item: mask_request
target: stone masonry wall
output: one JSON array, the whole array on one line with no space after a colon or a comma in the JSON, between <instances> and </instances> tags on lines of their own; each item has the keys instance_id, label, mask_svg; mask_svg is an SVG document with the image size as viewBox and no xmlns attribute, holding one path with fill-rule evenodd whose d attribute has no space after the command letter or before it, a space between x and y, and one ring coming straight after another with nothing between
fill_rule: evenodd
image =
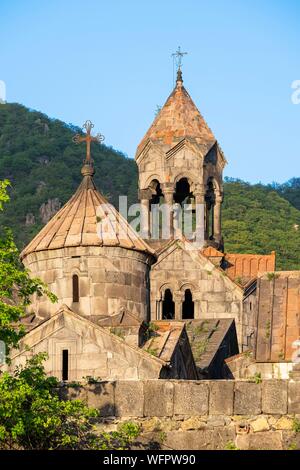
<instances>
[{"instance_id":1,"label":"stone masonry wall","mask_svg":"<svg viewBox=\"0 0 300 470\"><path fill-rule=\"evenodd\" d=\"M264 449L300 449L300 432L295 432L295 425L300 417L300 381L270 380L259 383L248 381L183 381L171 380L121 381L103 382L82 387L70 387L63 390L70 398L79 398L85 400L89 405L100 410L102 418L99 429L116 430L119 423L128 420L138 422L142 428L141 441L145 443L151 442L164 449L188 450L237 449L245 450Z\"/></svg>"},{"instance_id":2,"label":"stone masonry wall","mask_svg":"<svg viewBox=\"0 0 300 470\"><path fill-rule=\"evenodd\" d=\"M29 254L24 260L25 266L31 271L32 275L41 278L48 286L51 291L57 295L58 303L52 304L46 297L38 298L32 306L33 310L41 316L55 313L61 305L65 304L78 314L89 317L92 315L103 316L111 315L118 312L121 307L125 308L142 320L149 320L149 272L151 261L148 254L117 247L94 246L96 247L76 247L54 250L48 250ZM72 277L75 273L79 278L79 302L74 303L72 297Z\"/></svg>"}]
</instances>

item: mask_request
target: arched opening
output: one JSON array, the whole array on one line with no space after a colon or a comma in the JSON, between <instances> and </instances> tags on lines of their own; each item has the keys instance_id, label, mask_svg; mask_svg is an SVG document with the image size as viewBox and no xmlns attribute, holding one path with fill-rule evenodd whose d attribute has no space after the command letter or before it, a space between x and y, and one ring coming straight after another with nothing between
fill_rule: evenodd
<instances>
[{"instance_id":1,"label":"arched opening","mask_svg":"<svg viewBox=\"0 0 300 470\"><path fill-rule=\"evenodd\" d=\"M179 204L182 205L192 203L194 199L193 193L191 192L190 185L188 179L184 177L179 180L176 184L174 196L174 202Z\"/></svg>"},{"instance_id":2,"label":"arched opening","mask_svg":"<svg viewBox=\"0 0 300 470\"><path fill-rule=\"evenodd\" d=\"M74 274L72 277L72 292L73 302L79 302L79 278L77 274Z\"/></svg>"},{"instance_id":3,"label":"arched opening","mask_svg":"<svg viewBox=\"0 0 300 470\"><path fill-rule=\"evenodd\" d=\"M155 180L153 180L150 185L150 188L152 192L152 196L150 200L150 212L151 210L151 206L154 205L161 204L163 201L164 197L160 185L159 181Z\"/></svg>"},{"instance_id":4,"label":"arched opening","mask_svg":"<svg viewBox=\"0 0 300 470\"><path fill-rule=\"evenodd\" d=\"M166 289L165 293L164 294L164 298L162 308L162 319L174 319L175 313L175 302L174 304L172 293L170 289Z\"/></svg>"},{"instance_id":5,"label":"arched opening","mask_svg":"<svg viewBox=\"0 0 300 470\"><path fill-rule=\"evenodd\" d=\"M186 238L189 239L193 238L193 235L196 228L195 207L195 198L191 189L190 184L188 178L184 177L176 182L175 191L173 197L174 201L178 206L178 210L175 210L175 225Z\"/></svg>"},{"instance_id":6,"label":"arched opening","mask_svg":"<svg viewBox=\"0 0 300 470\"><path fill-rule=\"evenodd\" d=\"M186 289L185 292L184 300L182 306L182 319L194 319L194 304L191 291L190 289Z\"/></svg>"},{"instance_id":7,"label":"arched opening","mask_svg":"<svg viewBox=\"0 0 300 470\"><path fill-rule=\"evenodd\" d=\"M207 239L213 240L214 236L214 216L215 196L215 192L214 185L212 180L210 180L207 185L207 189L205 198L206 204L206 227Z\"/></svg>"}]
</instances>

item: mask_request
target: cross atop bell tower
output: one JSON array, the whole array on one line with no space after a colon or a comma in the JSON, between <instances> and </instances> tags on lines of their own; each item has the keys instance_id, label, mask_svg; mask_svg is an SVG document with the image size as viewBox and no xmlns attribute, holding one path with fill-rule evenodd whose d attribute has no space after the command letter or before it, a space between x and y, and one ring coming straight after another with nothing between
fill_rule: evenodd
<instances>
[{"instance_id":1,"label":"cross atop bell tower","mask_svg":"<svg viewBox=\"0 0 300 470\"><path fill-rule=\"evenodd\" d=\"M176 64L177 74L176 82L183 82L182 77L182 60L184 56L188 54L187 52L182 52L180 46L178 46L178 48L176 52L172 54L173 60L173 71Z\"/></svg>"}]
</instances>

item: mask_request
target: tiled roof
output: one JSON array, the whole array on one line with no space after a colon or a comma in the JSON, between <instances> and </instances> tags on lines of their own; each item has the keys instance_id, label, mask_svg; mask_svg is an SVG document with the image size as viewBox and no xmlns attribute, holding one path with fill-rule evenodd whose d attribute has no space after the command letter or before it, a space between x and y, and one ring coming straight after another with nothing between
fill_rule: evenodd
<instances>
[{"instance_id":1,"label":"tiled roof","mask_svg":"<svg viewBox=\"0 0 300 470\"><path fill-rule=\"evenodd\" d=\"M136 154L137 158L149 140L153 142L163 145L166 152L185 138L192 139L193 142L199 145L202 150L203 155L206 155L211 148L215 144L216 140L212 132L201 115L186 89L184 87L181 80L177 80L175 88L160 111L139 145Z\"/></svg>"},{"instance_id":2,"label":"tiled roof","mask_svg":"<svg viewBox=\"0 0 300 470\"><path fill-rule=\"evenodd\" d=\"M200 369L205 369L209 367L215 356L223 340L233 323L233 319L206 319L204 320L191 320L186 323L186 328L193 353L196 364Z\"/></svg>"},{"instance_id":3,"label":"tiled roof","mask_svg":"<svg viewBox=\"0 0 300 470\"><path fill-rule=\"evenodd\" d=\"M151 353L152 352L158 358L167 362L170 362L173 355L175 349L182 334L184 327L184 322L168 321L163 320L161 321L153 321L152 323L156 328L153 333L143 346L143 349Z\"/></svg>"},{"instance_id":4,"label":"tiled roof","mask_svg":"<svg viewBox=\"0 0 300 470\"><path fill-rule=\"evenodd\" d=\"M22 259L32 252L57 249L67 247L90 246L116 246L138 251L147 252L152 254L154 252L138 235L112 205L108 203L104 197L97 191L91 175L85 175L77 191L72 197L54 216L21 253Z\"/></svg>"},{"instance_id":5,"label":"tiled roof","mask_svg":"<svg viewBox=\"0 0 300 470\"><path fill-rule=\"evenodd\" d=\"M225 261L226 263L225 270L228 275L231 279L240 283L241 284L246 284L249 280L257 277L259 273L274 272L275 268L276 255L274 251L268 255L244 254L233 254L225 253Z\"/></svg>"}]
</instances>

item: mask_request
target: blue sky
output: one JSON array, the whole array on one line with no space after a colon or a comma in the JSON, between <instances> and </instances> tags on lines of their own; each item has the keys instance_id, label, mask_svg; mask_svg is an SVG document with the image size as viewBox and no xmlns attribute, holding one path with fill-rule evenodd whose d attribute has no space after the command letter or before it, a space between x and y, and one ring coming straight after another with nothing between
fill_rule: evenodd
<instances>
[{"instance_id":1,"label":"blue sky","mask_svg":"<svg viewBox=\"0 0 300 470\"><path fill-rule=\"evenodd\" d=\"M106 137L105 143L133 157L137 146L154 118L156 107L164 103L173 86L173 67L171 55L179 45L189 54L184 58L183 72L184 84L217 138L228 160L225 175L237 177L253 182L282 182L294 176L299 176L300 105L291 103L292 82L300 78L300 2L296 0L213 0L209 1L195 0L122 0L99 1L43 0L0 0L0 80L5 80L7 91L7 102L18 102L70 123L81 125L89 117L95 124L95 131L101 131Z\"/></svg>"}]
</instances>

